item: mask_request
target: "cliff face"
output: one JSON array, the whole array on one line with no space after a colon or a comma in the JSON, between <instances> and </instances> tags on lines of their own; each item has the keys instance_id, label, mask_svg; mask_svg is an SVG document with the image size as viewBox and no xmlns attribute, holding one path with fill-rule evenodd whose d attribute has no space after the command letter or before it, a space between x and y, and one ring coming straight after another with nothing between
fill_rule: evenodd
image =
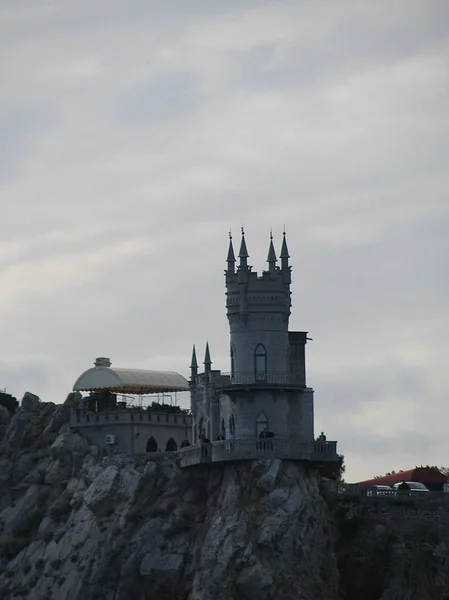
<instances>
[{"instance_id":1,"label":"cliff face","mask_svg":"<svg viewBox=\"0 0 449 600\"><path fill-rule=\"evenodd\" d=\"M320 493L320 480L316 472L296 463L275 460L199 467L180 471L177 454L130 460L117 458L99 460L97 449L67 430L68 406L43 405L31 397L11 420L2 413L3 433L0 442L0 598L36 600L222 600L353 600L394 600L443 598L444 576L428 596L429 580L412 582L405 571L399 580L384 558L390 545L396 561L407 563L410 552L404 540L392 538L383 529L372 535L378 519L356 503L340 506ZM432 573L446 563L445 543L432 539L425 560ZM388 581L399 582L406 595L391 595ZM371 582L374 576L379 581L374 594ZM380 564L386 577L377 577Z\"/></svg>"}]
</instances>

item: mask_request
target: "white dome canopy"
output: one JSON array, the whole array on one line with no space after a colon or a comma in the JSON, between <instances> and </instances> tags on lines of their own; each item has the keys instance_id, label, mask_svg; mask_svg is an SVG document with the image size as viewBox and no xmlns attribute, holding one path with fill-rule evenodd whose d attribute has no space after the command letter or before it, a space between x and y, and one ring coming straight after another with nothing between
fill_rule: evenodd
<instances>
[{"instance_id":1,"label":"white dome canopy","mask_svg":"<svg viewBox=\"0 0 449 600\"><path fill-rule=\"evenodd\" d=\"M182 375L173 371L144 370L144 369L111 368L111 363L109 359L104 357L96 358L95 367L87 370L78 377L73 387L73 391L83 391L106 390L119 393L142 394L146 394L160 392L166 392L185 391L189 390L189 383Z\"/></svg>"}]
</instances>

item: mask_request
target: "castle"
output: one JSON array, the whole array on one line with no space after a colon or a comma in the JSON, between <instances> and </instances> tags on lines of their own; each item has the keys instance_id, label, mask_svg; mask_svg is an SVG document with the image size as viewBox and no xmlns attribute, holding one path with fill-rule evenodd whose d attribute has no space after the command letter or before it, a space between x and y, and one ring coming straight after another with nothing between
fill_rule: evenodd
<instances>
[{"instance_id":1,"label":"castle","mask_svg":"<svg viewBox=\"0 0 449 600\"><path fill-rule=\"evenodd\" d=\"M190 381L172 371L113 368L108 357L98 357L92 367L80 375L73 386L77 398L71 418L71 429L80 433L93 444L103 447L103 451L124 454L181 450L181 466L188 467L199 463L241 460L261 457L326 462L338 461L335 442L328 442L323 434L316 441L314 434L314 406L313 389L306 384L305 349L308 332L288 330L291 307L291 267L285 231L283 235L279 267L271 234L267 259L268 267L260 276L248 263L249 256L243 228L237 264L231 234L225 273L227 315L230 329L230 373L213 369L209 347L207 343L203 371L199 372L195 346L192 353ZM191 412L155 403L145 409L118 401L116 394L141 396L158 393L175 393L190 389ZM89 392L89 397L82 397L82 392Z\"/></svg>"},{"instance_id":2,"label":"castle","mask_svg":"<svg viewBox=\"0 0 449 600\"><path fill-rule=\"evenodd\" d=\"M198 462L242 459L267 454L280 457L310 460L336 460L336 442L327 442L323 435L316 443L314 436L314 408L313 389L306 384L305 351L307 332L289 330L289 319L291 311L291 267L285 231L283 235L279 267L271 233L267 259L268 267L260 276L248 263L249 257L243 227L237 265L231 234L225 273L227 315L230 329L230 373L213 370L209 347L207 343L204 364L204 372L199 373L195 345L192 354L190 388L193 423L193 440L199 443L212 442L208 449L200 454L192 448L182 450L185 467ZM254 446L253 440L261 441Z\"/></svg>"}]
</instances>

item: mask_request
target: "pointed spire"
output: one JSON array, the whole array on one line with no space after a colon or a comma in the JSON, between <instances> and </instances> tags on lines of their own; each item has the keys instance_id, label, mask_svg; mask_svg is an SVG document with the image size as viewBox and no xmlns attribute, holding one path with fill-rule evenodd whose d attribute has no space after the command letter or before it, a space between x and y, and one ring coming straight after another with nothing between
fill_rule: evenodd
<instances>
[{"instance_id":1,"label":"pointed spire","mask_svg":"<svg viewBox=\"0 0 449 600\"><path fill-rule=\"evenodd\" d=\"M205 356L204 360L205 372L210 372L212 363L210 355L210 351L208 342L207 341L206 347Z\"/></svg>"},{"instance_id":2,"label":"pointed spire","mask_svg":"<svg viewBox=\"0 0 449 600\"><path fill-rule=\"evenodd\" d=\"M283 235L283 239L281 251L280 255L281 263L282 278L284 283L289 285L291 282L291 268L289 265L289 260L290 256L288 250L286 238L285 226L284 228Z\"/></svg>"},{"instance_id":3,"label":"pointed spire","mask_svg":"<svg viewBox=\"0 0 449 600\"><path fill-rule=\"evenodd\" d=\"M233 246L232 238L232 234L230 230L229 235L229 246L227 258L227 271L233 273L235 272L235 261L236 263L235 256Z\"/></svg>"},{"instance_id":4,"label":"pointed spire","mask_svg":"<svg viewBox=\"0 0 449 600\"><path fill-rule=\"evenodd\" d=\"M270 231L270 243L267 261L269 265L269 270L270 272L274 272L276 268L276 264L277 260L275 251L273 243L273 238L272 231Z\"/></svg>"},{"instance_id":5,"label":"pointed spire","mask_svg":"<svg viewBox=\"0 0 449 600\"><path fill-rule=\"evenodd\" d=\"M287 261L290 257L288 250L286 239L286 233L284 228L283 235L283 239L281 251L280 256L281 259L287 259Z\"/></svg>"},{"instance_id":6,"label":"pointed spire","mask_svg":"<svg viewBox=\"0 0 449 600\"><path fill-rule=\"evenodd\" d=\"M191 376L190 385L193 390L196 386L196 381L198 374L198 366L196 354L196 350L195 345L193 345L191 363L190 368L191 372Z\"/></svg>"},{"instance_id":7,"label":"pointed spire","mask_svg":"<svg viewBox=\"0 0 449 600\"><path fill-rule=\"evenodd\" d=\"M242 235L241 242L239 253L240 263L240 267L246 268L247 266L247 260L249 256L248 253L246 245L244 229L242 225L241 232Z\"/></svg>"},{"instance_id":8,"label":"pointed spire","mask_svg":"<svg viewBox=\"0 0 449 600\"><path fill-rule=\"evenodd\" d=\"M197 369L198 367L195 344L193 346L191 362L190 368L193 369Z\"/></svg>"}]
</instances>

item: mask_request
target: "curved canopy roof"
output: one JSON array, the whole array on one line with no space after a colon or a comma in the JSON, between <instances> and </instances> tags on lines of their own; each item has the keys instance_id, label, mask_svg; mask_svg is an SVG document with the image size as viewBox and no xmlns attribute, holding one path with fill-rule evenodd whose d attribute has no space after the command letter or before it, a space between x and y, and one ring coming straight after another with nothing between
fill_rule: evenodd
<instances>
[{"instance_id":1,"label":"curved canopy roof","mask_svg":"<svg viewBox=\"0 0 449 600\"><path fill-rule=\"evenodd\" d=\"M173 371L163 371L136 369L118 368L112 369L109 359L101 358L96 360L95 367L88 369L78 377L73 387L73 391L82 391L107 390L112 392L132 394L146 394L160 392L187 391L189 387L188 381L181 375Z\"/></svg>"}]
</instances>

